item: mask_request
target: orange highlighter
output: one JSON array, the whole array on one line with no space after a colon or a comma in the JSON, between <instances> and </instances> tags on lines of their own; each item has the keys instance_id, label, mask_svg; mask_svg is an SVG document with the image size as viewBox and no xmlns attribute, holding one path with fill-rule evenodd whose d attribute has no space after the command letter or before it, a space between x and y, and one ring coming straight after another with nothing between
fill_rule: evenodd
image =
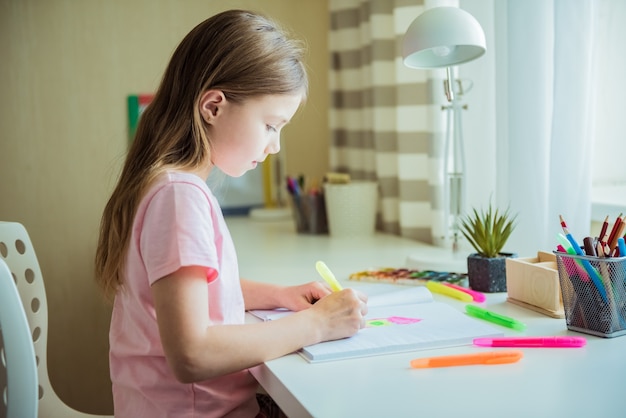
<instances>
[{"instance_id":1,"label":"orange highlighter","mask_svg":"<svg viewBox=\"0 0 626 418\"><path fill-rule=\"evenodd\" d=\"M504 351L482 352L471 354L454 355L446 356L413 359L410 363L411 368L426 368L447 367L473 365L489 365L513 363L519 361L523 356L523 352L516 350Z\"/></svg>"}]
</instances>

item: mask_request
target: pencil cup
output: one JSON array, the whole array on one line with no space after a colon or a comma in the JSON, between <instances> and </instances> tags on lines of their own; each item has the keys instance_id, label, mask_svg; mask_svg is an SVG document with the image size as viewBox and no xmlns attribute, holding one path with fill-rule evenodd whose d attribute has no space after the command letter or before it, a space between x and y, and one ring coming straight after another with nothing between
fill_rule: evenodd
<instances>
[{"instance_id":1,"label":"pencil cup","mask_svg":"<svg viewBox=\"0 0 626 418\"><path fill-rule=\"evenodd\" d=\"M555 252L567 328L571 330L603 337L616 337L626 334L626 257L602 258L596 257L572 255L559 252Z\"/></svg>"},{"instance_id":2,"label":"pencil cup","mask_svg":"<svg viewBox=\"0 0 626 418\"><path fill-rule=\"evenodd\" d=\"M374 235L375 229L378 190L376 182L366 181L351 181L353 182L342 184L336 184L328 183L324 184L329 231L330 235L338 237Z\"/></svg>"},{"instance_id":3,"label":"pencil cup","mask_svg":"<svg viewBox=\"0 0 626 418\"><path fill-rule=\"evenodd\" d=\"M324 195L321 193L298 195L292 195L292 210L297 232L300 233L323 234L328 233L328 227Z\"/></svg>"}]
</instances>

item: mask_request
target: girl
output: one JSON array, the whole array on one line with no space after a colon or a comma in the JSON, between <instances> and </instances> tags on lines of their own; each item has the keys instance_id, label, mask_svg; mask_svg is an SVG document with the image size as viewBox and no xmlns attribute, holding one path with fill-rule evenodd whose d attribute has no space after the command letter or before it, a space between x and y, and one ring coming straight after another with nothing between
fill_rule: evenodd
<instances>
[{"instance_id":1,"label":"girl","mask_svg":"<svg viewBox=\"0 0 626 418\"><path fill-rule=\"evenodd\" d=\"M284 287L239 279L234 246L215 197L205 183L214 165L230 176L240 176L279 150L279 135L304 100L308 88L300 45L289 39L273 22L250 12L235 10L218 14L196 26L176 48L152 103L144 112L115 189L103 213L96 257L96 278L104 293L115 298L110 330L110 365L116 417L256 417L260 410L255 396L257 385L247 369L310 344L351 336L364 326L363 316L367 311L365 296L349 289L334 293L319 282ZM291 316L273 322L244 324L245 310L284 307L297 312Z\"/></svg>"}]
</instances>

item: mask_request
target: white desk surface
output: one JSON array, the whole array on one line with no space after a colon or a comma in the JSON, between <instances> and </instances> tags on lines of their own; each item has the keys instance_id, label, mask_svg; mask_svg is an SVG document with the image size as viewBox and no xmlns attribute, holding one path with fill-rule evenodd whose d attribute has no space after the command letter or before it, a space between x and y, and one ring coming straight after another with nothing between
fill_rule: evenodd
<instances>
[{"instance_id":1,"label":"white desk surface","mask_svg":"<svg viewBox=\"0 0 626 418\"><path fill-rule=\"evenodd\" d=\"M518 363L494 366L473 366L417 370L408 368L412 358L482 351L500 350L467 346L310 364L295 353L266 363L252 370L253 374L289 417L379 417L383 418L416 417L508 417L596 417L601 418L626 417L626 350L626 336L609 339L568 331L564 319L554 319L506 302L506 294L490 294L487 303L489 309L519 319L527 324L527 330L520 333L502 327L506 335L573 335L587 337L587 347L573 349L523 348L524 356ZM400 267L405 265L407 255L417 252L427 254L441 250L391 235L377 234L373 237L336 239L325 235L297 235L291 222L266 222L235 217L227 219L238 253L241 276L249 279L286 284L296 284L319 279L313 265L320 259L326 262L340 281L371 294L390 289L389 285L347 282L350 273L372 267ZM449 298L435 295L435 299L446 302L462 310L464 304Z\"/></svg>"}]
</instances>

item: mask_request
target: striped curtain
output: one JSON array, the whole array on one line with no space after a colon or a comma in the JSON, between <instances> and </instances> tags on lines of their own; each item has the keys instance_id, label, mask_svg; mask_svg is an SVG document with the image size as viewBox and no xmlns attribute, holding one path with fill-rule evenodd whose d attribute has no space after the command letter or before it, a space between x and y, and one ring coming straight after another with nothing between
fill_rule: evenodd
<instances>
[{"instance_id":1,"label":"striped curtain","mask_svg":"<svg viewBox=\"0 0 626 418\"><path fill-rule=\"evenodd\" d=\"M377 229L425 242L440 245L445 234L442 206L443 171L441 155L445 136L445 123L441 108L444 99L442 83L446 72L409 69L402 64L401 44L404 33L414 18L425 10L421 0L329 0L330 18L329 48L331 56L329 82L331 97L329 116L331 135L330 166L333 170L350 174L353 179L376 180L379 185Z\"/></svg>"}]
</instances>

